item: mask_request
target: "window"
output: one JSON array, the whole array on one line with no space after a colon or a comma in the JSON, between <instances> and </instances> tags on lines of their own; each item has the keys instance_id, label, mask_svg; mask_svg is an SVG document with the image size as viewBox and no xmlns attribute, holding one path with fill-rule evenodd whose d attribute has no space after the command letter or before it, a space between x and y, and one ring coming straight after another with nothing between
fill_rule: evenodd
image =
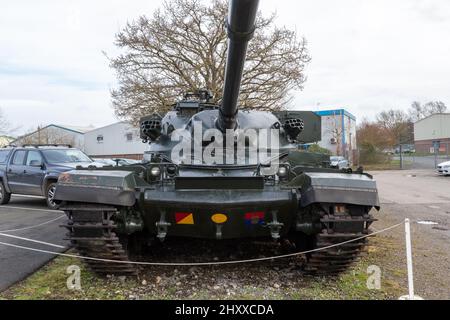
<instances>
[{"instance_id":1,"label":"window","mask_svg":"<svg viewBox=\"0 0 450 320\"><path fill-rule=\"evenodd\" d=\"M126 140L127 142L131 142L133 139L133 133L126 133Z\"/></svg>"},{"instance_id":2,"label":"window","mask_svg":"<svg viewBox=\"0 0 450 320\"><path fill-rule=\"evenodd\" d=\"M31 165L31 161L39 161L37 162L42 163L42 157L39 151L29 151L27 157L26 165L29 166Z\"/></svg>"},{"instance_id":3,"label":"window","mask_svg":"<svg viewBox=\"0 0 450 320\"><path fill-rule=\"evenodd\" d=\"M12 164L15 165L23 165L24 163L26 151L24 150L18 150L20 151L16 151L16 154L15 152Z\"/></svg>"},{"instance_id":4,"label":"window","mask_svg":"<svg viewBox=\"0 0 450 320\"><path fill-rule=\"evenodd\" d=\"M43 150L42 152L44 156L48 163L66 163L87 162L92 162L92 160L85 154L79 150L73 149L64 149L58 150Z\"/></svg>"},{"instance_id":5,"label":"window","mask_svg":"<svg viewBox=\"0 0 450 320\"><path fill-rule=\"evenodd\" d=\"M97 142L99 143L103 143L103 139L104 141L103 135L98 135L97 138Z\"/></svg>"},{"instance_id":6,"label":"window","mask_svg":"<svg viewBox=\"0 0 450 320\"><path fill-rule=\"evenodd\" d=\"M5 163L7 160L9 153L10 155L11 150L0 150L0 163Z\"/></svg>"}]
</instances>

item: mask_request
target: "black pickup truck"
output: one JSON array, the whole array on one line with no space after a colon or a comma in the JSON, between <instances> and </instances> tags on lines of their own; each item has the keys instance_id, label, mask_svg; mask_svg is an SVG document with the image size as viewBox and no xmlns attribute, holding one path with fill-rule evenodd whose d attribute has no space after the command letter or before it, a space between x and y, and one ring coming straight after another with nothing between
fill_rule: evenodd
<instances>
[{"instance_id":1,"label":"black pickup truck","mask_svg":"<svg viewBox=\"0 0 450 320\"><path fill-rule=\"evenodd\" d=\"M0 205L7 204L10 200L11 194L15 194L39 196L45 197L49 208L54 209L58 209L58 203L53 198L58 177L60 173L75 169L77 166L88 167L93 165L98 166L103 166L94 162L85 154L76 148L57 146L31 146L29 147L8 147L0 149Z\"/></svg>"}]
</instances>

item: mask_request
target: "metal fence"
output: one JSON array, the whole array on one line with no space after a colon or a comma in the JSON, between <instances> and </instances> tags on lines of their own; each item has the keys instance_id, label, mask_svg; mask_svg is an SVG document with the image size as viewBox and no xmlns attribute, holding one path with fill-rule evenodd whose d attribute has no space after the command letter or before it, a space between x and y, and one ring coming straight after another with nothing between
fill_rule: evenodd
<instances>
[{"instance_id":1,"label":"metal fence","mask_svg":"<svg viewBox=\"0 0 450 320\"><path fill-rule=\"evenodd\" d=\"M355 151L353 159L353 165L356 166L362 165L361 166L369 168L375 168L372 170L404 169L423 169L432 170L436 169L437 165L443 162L450 161L450 143L441 143L439 148L430 148L429 152L415 152L413 146L410 148L396 148L389 151L381 151L373 149L359 149ZM430 151L435 151L434 153Z\"/></svg>"},{"instance_id":2,"label":"metal fence","mask_svg":"<svg viewBox=\"0 0 450 320\"><path fill-rule=\"evenodd\" d=\"M450 155L449 151L450 143L441 143L440 148L434 148L430 150L435 152L423 153L407 152L403 152L394 155L393 159L399 161L399 169L436 169L438 164L446 161L450 161Z\"/></svg>"}]
</instances>

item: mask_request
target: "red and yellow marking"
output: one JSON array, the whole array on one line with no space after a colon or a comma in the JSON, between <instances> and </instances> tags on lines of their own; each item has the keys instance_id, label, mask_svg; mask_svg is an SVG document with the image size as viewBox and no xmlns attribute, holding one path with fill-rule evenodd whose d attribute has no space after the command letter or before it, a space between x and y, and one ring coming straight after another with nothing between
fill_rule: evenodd
<instances>
[{"instance_id":1,"label":"red and yellow marking","mask_svg":"<svg viewBox=\"0 0 450 320\"><path fill-rule=\"evenodd\" d=\"M265 212L248 212L247 214L246 212L244 216L245 220L245 224L248 225L262 225L264 222Z\"/></svg>"},{"instance_id":2,"label":"red and yellow marking","mask_svg":"<svg viewBox=\"0 0 450 320\"><path fill-rule=\"evenodd\" d=\"M175 213L175 218L176 224L187 225L193 225L194 223L193 213L184 213L178 212L180 213Z\"/></svg>"}]
</instances>

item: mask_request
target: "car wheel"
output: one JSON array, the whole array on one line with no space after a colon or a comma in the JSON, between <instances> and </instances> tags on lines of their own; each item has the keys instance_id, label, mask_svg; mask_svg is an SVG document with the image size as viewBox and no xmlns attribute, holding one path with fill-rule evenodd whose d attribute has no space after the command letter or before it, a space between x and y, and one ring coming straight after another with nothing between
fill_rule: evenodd
<instances>
[{"instance_id":1,"label":"car wheel","mask_svg":"<svg viewBox=\"0 0 450 320\"><path fill-rule=\"evenodd\" d=\"M59 208L60 202L61 201L58 201L54 200L55 190L56 192L56 187L57 183L55 182L48 184L46 191L46 200L48 208L53 209L51 210L56 210Z\"/></svg>"},{"instance_id":2,"label":"car wheel","mask_svg":"<svg viewBox=\"0 0 450 320\"><path fill-rule=\"evenodd\" d=\"M11 193L7 192L4 186L3 182L0 182L0 205L3 205L9 203L11 197Z\"/></svg>"}]
</instances>

